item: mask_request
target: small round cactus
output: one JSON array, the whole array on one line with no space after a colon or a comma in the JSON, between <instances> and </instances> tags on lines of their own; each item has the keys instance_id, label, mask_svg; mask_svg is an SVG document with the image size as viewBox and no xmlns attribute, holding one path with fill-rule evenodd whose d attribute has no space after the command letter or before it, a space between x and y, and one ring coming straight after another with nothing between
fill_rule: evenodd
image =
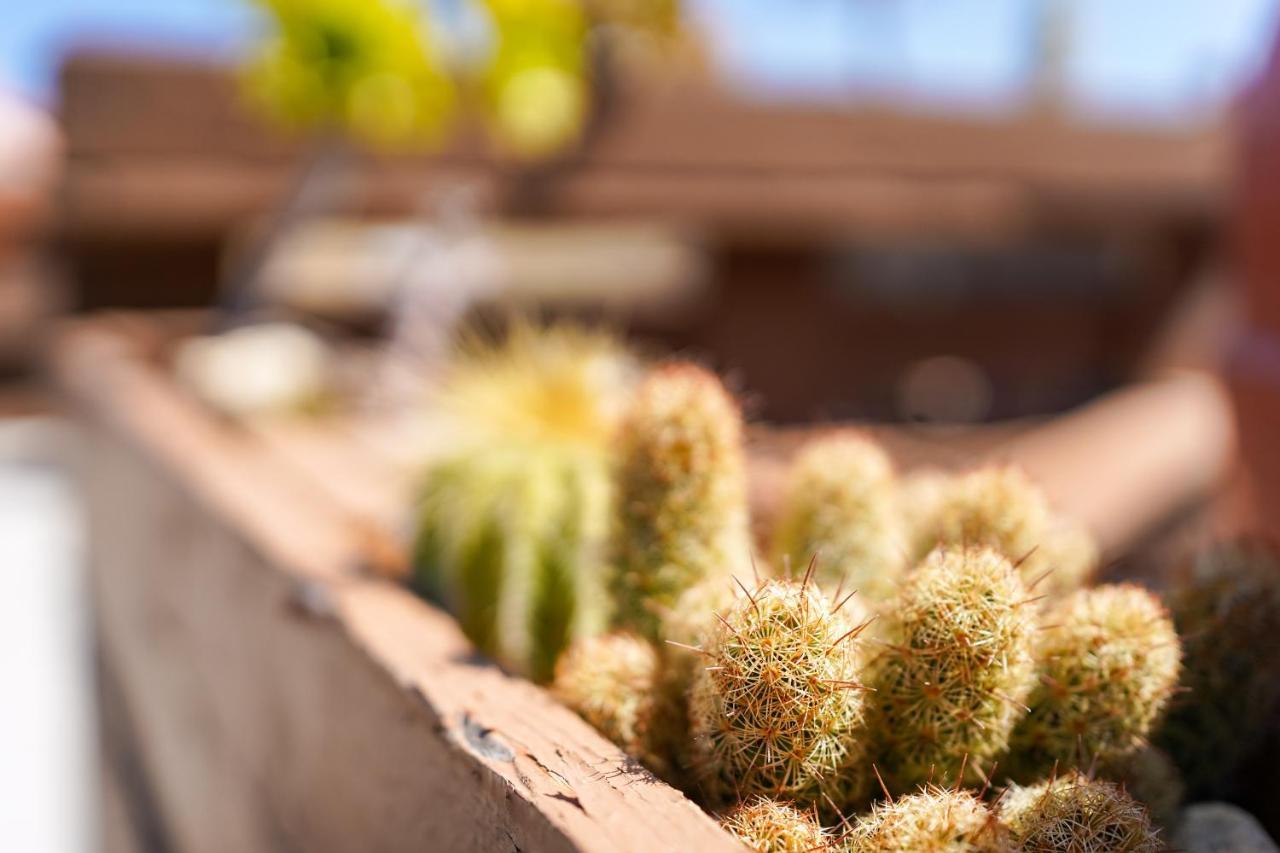
<instances>
[{"instance_id":1,"label":"small round cactus","mask_svg":"<svg viewBox=\"0 0 1280 853\"><path fill-rule=\"evenodd\" d=\"M1198 554L1175 585L1167 600L1185 648L1182 694L1173 700L1156 739L1182 769L1192 796L1199 798L1220 798L1238 794L1237 774L1250 753L1256 751L1268 728L1280 715L1280 645L1270 639L1280 636L1280 556L1259 542L1233 541L1219 544Z\"/></svg>"},{"instance_id":2,"label":"small round cactus","mask_svg":"<svg viewBox=\"0 0 1280 853\"><path fill-rule=\"evenodd\" d=\"M1166 610L1150 592L1133 585L1108 585L1075 592L1048 612L1037 643L1036 656L1040 682L1028 700L1031 710L1014 731L1008 768L1016 780L1024 781L1048 773L1054 766L1087 767L1094 761L1107 761L1138 749L1143 743L1178 684L1181 651L1178 637Z\"/></svg>"},{"instance_id":3,"label":"small round cactus","mask_svg":"<svg viewBox=\"0 0 1280 853\"><path fill-rule=\"evenodd\" d=\"M1180 809L1186 792L1181 774L1169 756L1158 748L1148 745L1132 753L1099 763L1095 774L1100 778L1120 784L1131 796L1145 806L1154 824L1167 831L1175 829L1180 818Z\"/></svg>"},{"instance_id":4,"label":"small round cactus","mask_svg":"<svg viewBox=\"0 0 1280 853\"><path fill-rule=\"evenodd\" d=\"M612 633L575 641L563 654L556 666L552 689L555 696L622 749L659 775L663 775L669 770L663 744L659 656L651 643L632 634Z\"/></svg>"},{"instance_id":5,"label":"small round cactus","mask_svg":"<svg viewBox=\"0 0 1280 853\"><path fill-rule=\"evenodd\" d=\"M874 728L880 740L878 763L894 792L909 790L932 779L948 780L967 768L966 782L984 778L993 759L1005 749L1009 734L1024 709L1021 703L1035 683L1032 653L1035 629L1034 610L1018 574L1007 559L989 548L951 548L936 549L910 576L882 628L883 648L873 663L876 713Z\"/></svg>"},{"instance_id":6,"label":"small round cactus","mask_svg":"<svg viewBox=\"0 0 1280 853\"><path fill-rule=\"evenodd\" d=\"M939 544L989 546L1015 562L1023 560L1041 545L1050 520L1048 503L1042 491L1019 468L1011 466L992 466L977 469L951 480L935 503L931 518L917 528L916 555L921 556Z\"/></svg>"},{"instance_id":7,"label":"small round cactus","mask_svg":"<svg viewBox=\"0 0 1280 853\"><path fill-rule=\"evenodd\" d=\"M820 555L815 578L825 589L857 589L864 599L873 602L884 601L893 595L905 556L896 503L893 466L886 452L871 438L846 429L815 440L803 447L791 467L780 518L775 534L775 563L804 566L814 554Z\"/></svg>"},{"instance_id":8,"label":"small round cactus","mask_svg":"<svg viewBox=\"0 0 1280 853\"><path fill-rule=\"evenodd\" d=\"M1086 584L1097 570L1100 560L1100 548L1093 534L1081 524L1062 517L1054 517L1042 536L1039 545L1021 563L1020 572L1036 594L1044 593L1053 598L1069 593Z\"/></svg>"},{"instance_id":9,"label":"small round cactus","mask_svg":"<svg viewBox=\"0 0 1280 853\"><path fill-rule=\"evenodd\" d=\"M720 578L727 582L734 569L749 562L751 551L740 409L715 376L691 364L670 364L652 372L641 385L620 429L616 521L612 536L613 586L617 623L657 641L663 614L673 610L683 592L707 579Z\"/></svg>"},{"instance_id":10,"label":"small round cactus","mask_svg":"<svg viewBox=\"0 0 1280 853\"><path fill-rule=\"evenodd\" d=\"M1090 779L1074 771L1057 778L1027 787L1013 786L1001 797L999 817L1009 829L1017 850L1027 853L1156 853L1164 848L1158 832L1152 825L1144 808L1114 783Z\"/></svg>"},{"instance_id":11,"label":"small round cactus","mask_svg":"<svg viewBox=\"0 0 1280 853\"><path fill-rule=\"evenodd\" d=\"M826 848L830 839L813 814L801 811L792 805L763 797L756 797L737 806L721 818L721 825L750 848L761 853L806 853Z\"/></svg>"},{"instance_id":12,"label":"small round cactus","mask_svg":"<svg viewBox=\"0 0 1280 853\"><path fill-rule=\"evenodd\" d=\"M707 639L705 667L697 672L689 696L694 770L707 799L716 805L755 794L790 800L805 806L844 808L858 801L868 789L863 726L864 696L860 627L866 624L861 607L851 599L838 608L813 584L774 580L737 599Z\"/></svg>"},{"instance_id":13,"label":"small round cactus","mask_svg":"<svg viewBox=\"0 0 1280 853\"><path fill-rule=\"evenodd\" d=\"M987 806L970 791L927 785L915 793L878 803L871 812L859 818L843 841L843 848L851 853L882 853L889 850L905 853L1014 853L1007 832Z\"/></svg>"}]
</instances>

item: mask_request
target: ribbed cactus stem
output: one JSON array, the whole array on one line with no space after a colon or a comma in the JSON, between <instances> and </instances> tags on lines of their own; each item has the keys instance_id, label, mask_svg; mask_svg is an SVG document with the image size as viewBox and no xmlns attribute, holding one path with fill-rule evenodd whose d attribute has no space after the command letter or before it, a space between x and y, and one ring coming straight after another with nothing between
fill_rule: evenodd
<instances>
[{"instance_id":1,"label":"ribbed cactus stem","mask_svg":"<svg viewBox=\"0 0 1280 853\"><path fill-rule=\"evenodd\" d=\"M751 548L747 513L745 471L742 444L742 418L738 406L715 376L691 364L671 364L653 371L642 384L624 418L619 436L616 521L612 535L613 587L617 623L652 639L660 639L660 622L687 590L705 580L720 578L727 582L736 568L750 562Z\"/></svg>"},{"instance_id":2,"label":"ribbed cactus stem","mask_svg":"<svg viewBox=\"0 0 1280 853\"><path fill-rule=\"evenodd\" d=\"M1021 782L1048 773L1055 767L1088 767L1095 761L1108 761L1141 748L1177 685L1180 671L1180 642L1166 610L1150 592L1133 585L1108 585L1075 592L1045 614L1045 625L1038 637L1036 655L1039 683L1027 701L1031 710L1014 731L1007 769Z\"/></svg>"},{"instance_id":3,"label":"ribbed cactus stem","mask_svg":"<svg viewBox=\"0 0 1280 853\"><path fill-rule=\"evenodd\" d=\"M813 440L800 451L790 469L782 509L775 533L775 564L805 567L812 555L820 554L815 578L826 589L857 589L866 601L879 602L892 596L906 556L896 503L894 468L888 456L875 440L849 429Z\"/></svg>"},{"instance_id":4,"label":"ribbed cactus stem","mask_svg":"<svg viewBox=\"0 0 1280 853\"><path fill-rule=\"evenodd\" d=\"M876 714L873 726L879 738L878 761L893 792L907 791L932 779L952 779L965 769L967 783L984 779L994 759L1005 750L1011 730L1023 712L1023 701L1035 683L1032 656L1036 618L1024 585L1008 560L989 548L939 548L908 576L901 594L888 611L881 629L882 647L873 664Z\"/></svg>"}]
</instances>

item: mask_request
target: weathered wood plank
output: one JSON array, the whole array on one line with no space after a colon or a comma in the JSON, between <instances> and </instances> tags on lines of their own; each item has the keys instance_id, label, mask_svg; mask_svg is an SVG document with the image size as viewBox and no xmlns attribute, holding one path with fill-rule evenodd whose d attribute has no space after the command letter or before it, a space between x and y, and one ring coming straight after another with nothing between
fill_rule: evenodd
<instances>
[{"instance_id":1,"label":"weathered wood plank","mask_svg":"<svg viewBox=\"0 0 1280 853\"><path fill-rule=\"evenodd\" d=\"M633 769L624 755L543 692L480 661L450 619L393 584L349 572L359 543L347 516L278 462L251 436L209 419L112 334L90 328L62 336L57 373L84 417L84 469L92 542L92 567L101 644L141 734L139 751L178 851L582 850L738 849L704 813L674 790Z\"/></svg>"}]
</instances>

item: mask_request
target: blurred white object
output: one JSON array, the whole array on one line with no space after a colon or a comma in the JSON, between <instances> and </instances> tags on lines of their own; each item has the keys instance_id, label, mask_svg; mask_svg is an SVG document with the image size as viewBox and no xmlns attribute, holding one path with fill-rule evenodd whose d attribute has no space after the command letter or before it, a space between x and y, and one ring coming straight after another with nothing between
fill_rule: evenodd
<instances>
[{"instance_id":1,"label":"blurred white object","mask_svg":"<svg viewBox=\"0 0 1280 853\"><path fill-rule=\"evenodd\" d=\"M0 721L0 848L27 853L85 853L96 848L97 826L93 801L95 770L88 606L84 587L82 523L71 484L56 462L64 436L57 424L42 420L0 421L0 582L0 672L4 679Z\"/></svg>"},{"instance_id":2,"label":"blurred white object","mask_svg":"<svg viewBox=\"0 0 1280 853\"><path fill-rule=\"evenodd\" d=\"M227 414L242 415L295 412L311 407L325 397L330 385L332 355L321 337L299 326L283 323L267 323L237 328L217 336L195 338L183 344L175 358L175 369L180 382L209 405Z\"/></svg>"}]
</instances>

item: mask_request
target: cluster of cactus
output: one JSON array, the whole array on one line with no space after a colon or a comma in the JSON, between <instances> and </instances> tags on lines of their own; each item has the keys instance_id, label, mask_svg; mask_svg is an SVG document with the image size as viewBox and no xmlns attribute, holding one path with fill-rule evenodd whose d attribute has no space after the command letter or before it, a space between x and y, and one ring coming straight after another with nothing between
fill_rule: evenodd
<instances>
[{"instance_id":1,"label":"cluster of cactus","mask_svg":"<svg viewBox=\"0 0 1280 853\"><path fill-rule=\"evenodd\" d=\"M599 633L607 619L602 553L610 512L610 450L619 408L634 369L631 360L610 338L564 327L540 331L517 325L502 345L472 344L463 349L435 393L431 421L448 440L449 451L435 456L426 467L418 506L413 579L419 591L452 611L473 643L512 670L540 681L547 680L561 651L575 638Z\"/></svg>"},{"instance_id":2,"label":"cluster of cactus","mask_svg":"<svg viewBox=\"0 0 1280 853\"><path fill-rule=\"evenodd\" d=\"M794 467L772 552L780 564L805 560L804 578L754 578L739 407L712 373L676 363L654 369L623 404L597 397L601 442L569 441L560 421L522 432L511 410L572 412L578 385L559 374L545 396L500 393L493 361L482 382L470 374L463 407L498 408L502 440L476 443L433 464L422 508L419 583L455 610L470 635L511 667L543 676L555 668L555 694L651 770L699 792L708 805L731 808L725 825L760 850L807 849L829 843L851 850L1004 850L1027 834L1028 818L1004 805L995 814L971 788L1007 777L1030 783L1062 768L1037 802L1055 803L1063 779L1081 780L1069 769L1098 767L1108 778L1138 777L1140 750L1178 681L1179 645L1166 612L1148 592L1124 585L1072 591L1082 572L1064 573L1049 608L1040 607L1029 556L1041 549L1090 566L1097 556L1089 541L1055 520L1040 492L1014 469L993 468L936 480L927 489L898 482L886 455L865 436L839 431L805 448ZM861 810L865 813L840 829L823 829L818 817L830 822ZM918 558L912 554L925 535L939 545ZM955 790L932 784L951 777Z\"/></svg>"},{"instance_id":3,"label":"cluster of cactus","mask_svg":"<svg viewBox=\"0 0 1280 853\"><path fill-rule=\"evenodd\" d=\"M1183 772L1190 795L1199 798L1238 796L1245 785L1239 777L1242 766L1280 719L1280 646L1272 640L1280 634L1280 554L1261 542L1242 540L1219 543L1198 553L1183 570L1166 598L1185 649L1181 696L1176 697L1155 739Z\"/></svg>"}]
</instances>

